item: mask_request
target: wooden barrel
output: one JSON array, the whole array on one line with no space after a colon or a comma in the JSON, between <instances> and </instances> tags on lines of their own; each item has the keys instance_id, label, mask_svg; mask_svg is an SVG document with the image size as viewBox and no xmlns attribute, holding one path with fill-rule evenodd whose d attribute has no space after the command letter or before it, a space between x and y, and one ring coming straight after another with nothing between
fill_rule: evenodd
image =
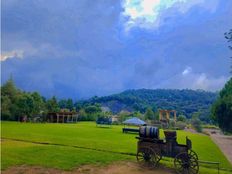
<instances>
[{"instance_id":1,"label":"wooden barrel","mask_svg":"<svg viewBox=\"0 0 232 174\"><path fill-rule=\"evenodd\" d=\"M150 126L141 126L139 130L139 136L145 138L154 138L158 139L159 137L159 128Z\"/></svg>"}]
</instances>

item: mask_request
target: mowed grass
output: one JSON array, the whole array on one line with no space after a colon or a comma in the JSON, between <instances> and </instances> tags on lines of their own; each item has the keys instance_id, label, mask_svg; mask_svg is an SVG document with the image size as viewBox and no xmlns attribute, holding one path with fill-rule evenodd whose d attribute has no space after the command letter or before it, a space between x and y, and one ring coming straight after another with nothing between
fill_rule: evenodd
<instances>
[{"instance_id":1,"label":"mowed grass","mask_svg":"<svg viewBox=\"0 0 232 174\"><path fill-rule=\"evenodd\" d=\"M47 167L53 167L63 169L71 169L83 164L105 164L119 160L135 160L135 157L116 153L105 152L87 149L68 147L69 146L75 146L95 149L123 153L130 153L135 154L137 146L136 134L122 134L122 126L113 126L110 128L104 128L96 127L95 123L91 122L82 122L75 124L44 124L8 122L2 122L2 138L4 139L2 142L2 169L4 169L11 166L24 164L31 165L39 165ZM218 161L222 164L220 166L224 168L231 168L231 165L219 149L211 140L208 136L182 131L177 131L178 138L178 142L185 144L185 137L187 136L192 140L193 150L197 152L200 160L213 161ZM5 139L13 139L36 142L42 142L60 144L68 146L44 145L8 140ZM161 137L163 137L163 133L161 131ZM201 170L209 170L204 168Z\"/></svg>"},{"instance_id":2,"label":"mowed grass","mask_svg":"<svg viewBox=\"0 0 232 174\"><path fill-rule=\"evenodd\" d=\"M112 153L102 152L91 150L78 149L70 147L64 147L49 145L42 145L30 143L22 142L7 140L3 140L2 145L2 161L1 165L3 170L11 166L27 164L28 165L33 165L47 167L69 170L84 164L96 164L94 165L103 164L108 164L114 161L131 160L135 157L117 154Z\"/></svg>"}]
</instances>

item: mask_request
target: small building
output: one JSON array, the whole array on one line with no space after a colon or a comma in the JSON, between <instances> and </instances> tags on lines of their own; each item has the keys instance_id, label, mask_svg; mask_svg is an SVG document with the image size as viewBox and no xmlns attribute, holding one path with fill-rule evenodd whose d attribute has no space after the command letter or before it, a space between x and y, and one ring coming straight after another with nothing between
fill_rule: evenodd
<instances>
[{"instance_id":1,"label":"small building","mask_svg":"<svg viewBox=\"0 0 232 174\"><path fill-rule=\"evenodd\" d=\"M78 118L78 114L75 112L49 112L47 115L47 121L53 123L70 123L77 122Z\"/></svg>"},{"instance_id":2,"label":"small building","mask_svg":"<svg viewBox=\"0 0 232 174\"><path fill-rule=\"evenodd\" d=\"M120 119L121 118L117 115L113 115L111 116L112 122L118 122Z\"/></svg>"}]
</instances>

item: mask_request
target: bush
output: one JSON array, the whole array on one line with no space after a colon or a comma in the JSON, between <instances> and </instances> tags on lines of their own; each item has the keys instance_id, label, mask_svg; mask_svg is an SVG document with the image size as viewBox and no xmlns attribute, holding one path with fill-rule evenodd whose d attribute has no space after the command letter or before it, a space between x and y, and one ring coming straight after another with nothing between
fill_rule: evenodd
<instances>
[{"instance_id":1,"label":"bush","mask_svg":"<svg viewBox=\"0 0 232 174\"><path fill-rule=\"evenodd\" d=\"M204 127L203 128L214 129L218 129L220 128L214 125L211 125L207 124L202 126Z\"/></svg>"},{"instance_id":2,"label":"bush","mask_svg":"<svg viewBox=\"0 0 232 174\"><path fill-rule=\"evenodd\" d=\"M184 130L187 125L185 122L179 121L177 122L176 123L176 127L180 130Z\"/></svg>"},{"instance_id":3,"label":"bush","mask_svg":"<svg viewBox=\"0 0 232 174\"><path fill-rule=\"evenodd\" d=\"M186 117L183 115L181 115L177 117L177 121L185 122L186 121Z\"/></svg>"},{"instance_id":4,"label":"bush","mask_svg":"<svg viewBox=\"0 0 232 174\"><path fill-rule=\"evenodd\" d=\"M173 128L176 127L176 122L172 119L170 119L169 122L169 128Z\"/></svg>"},{"instance_id":5,"label":"bush","mask_svg":"<svg viewBox=\"0 0 232 174\"><path fill-rule=\"evenodd\" d=\"M191 123L194 128L197 132L202 132L202 124L200 120L198 119L193 119Z\"/></svg>"}]
</instances>

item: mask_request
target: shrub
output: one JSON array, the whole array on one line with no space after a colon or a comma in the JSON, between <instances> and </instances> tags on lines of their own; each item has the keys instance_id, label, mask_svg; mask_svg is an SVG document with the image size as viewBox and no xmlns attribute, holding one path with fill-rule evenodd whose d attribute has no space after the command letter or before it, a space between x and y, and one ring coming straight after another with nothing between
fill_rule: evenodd
<instances>
[{"instance_id":1,"label":"shrub","mask_svg":"<svg viewBox=\"0 0 232 174\"><path fill-rule=\"evenodd\" d=\"M198 119L193 119L191 123L194 128L197 132L202 132L202 124L200 120Z\"/></svg>"},{"instance_id":2,"label":"shrub","mask_svg":"<svg viewBox=\"0 0 232 174\"><path fill-rule=\"evenodd\" d=\"M170 119L169 122L169 128L173 128L176 127L176 122L172 119Z\"/></svg>"},{"instance_id":3,"label":"shrub","mask_svg":"<svg viewBox=\"0 0 232 174\"><path fill-rule=\"evenodd\" d=\"M184 130L187 125L185 122L179 121L177 122L176 123L176 127L180 130Z\"/></svg>"},{"instance_id":4,"label":"shrub","mask_svg":"<svg viewBox=\"0 0 232 174\"><path fill-rule=\"evenodd\" d=\"M186 121L186 117L183 115L181 115L177 117L177 121L185 122Z\"/></svg>"}]
</instances>

